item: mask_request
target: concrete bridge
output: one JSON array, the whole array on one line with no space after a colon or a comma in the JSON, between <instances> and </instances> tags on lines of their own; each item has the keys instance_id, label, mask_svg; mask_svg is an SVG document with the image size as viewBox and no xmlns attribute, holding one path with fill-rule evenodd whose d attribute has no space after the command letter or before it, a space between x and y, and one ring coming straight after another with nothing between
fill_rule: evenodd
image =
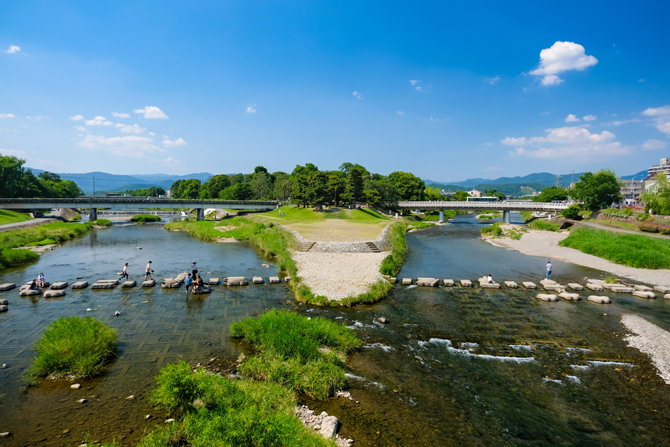
<instances>
[{"instance_id":1,"label":"concrete bridge","mask_svg":"<svg viewBox=\"0 0 670 447\"><path fill-rule=\"evenodd\" d=\"M116 211L135 210L143 210L149 208L196 209L196 220L203 220L205 208L220 208L240 210L253 209L271 210L277 207L277 201L246 201L224 200L180 199L156 198L139 198L135 197L125 198L81 197L77 198L64 198L18 199L0 198L0 209L21 210L67 208L90 209L90 220L97 220L97 209L107 209Z\"/></svg>"},{"instance_id":2,"label":"concrete bridge","mask_svg":"<svg viewBox=\"0 0 670 447\"><path fill-rule=\"evenodd\" d=\"M547 212L552 213L559 213L570 206L566 203L555 203L524 201L504 201L490 202L468 201L402 201L398 203L398 209L413 210L439 210L439 222L444 222L444 210L462 210L503 211L503 221L510 224L510 212L515 211Z\"/></svg>"}]
</instances>

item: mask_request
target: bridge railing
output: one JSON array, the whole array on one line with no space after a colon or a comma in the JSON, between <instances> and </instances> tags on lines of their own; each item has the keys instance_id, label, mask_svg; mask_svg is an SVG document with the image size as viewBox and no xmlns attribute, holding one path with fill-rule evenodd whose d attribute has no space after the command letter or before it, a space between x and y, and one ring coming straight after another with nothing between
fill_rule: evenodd
<instances>
[{"instance_id":1,"label":"bridge railing","mask_svg":"<svg viewBox=\"0 0 670 447\"><path fill-rule=\"evenodd\" d=\"M188 199L150 198L117 198L79 197L76 198L0 198L0 207L4 204L42 204L46 203L55 204L83 204L87 205L94 204L164 204L177 205L182 204L190 206L197 205L214 205L218 206L233 205L252 205L273 206L277 204L277 201L261 201L239 200Z\"/></svg>"},{"instance_id":2,"label":"bridge railing","mask_svg":"<svg viewBox=\"0 0 670 447\"><path fill-rule=\"evenodd\" d=\"M481 209L510 209L514 210L527 209L539 210L543 209L550 210L565 209L571 206L566 203L558 203L525 201L521 202L518 201L510 202L503 201L493 202L455 201L398 201L398 208L418 209L419 208L434 208L449 209L458 208Z\"/></svg>"}]
</instances>

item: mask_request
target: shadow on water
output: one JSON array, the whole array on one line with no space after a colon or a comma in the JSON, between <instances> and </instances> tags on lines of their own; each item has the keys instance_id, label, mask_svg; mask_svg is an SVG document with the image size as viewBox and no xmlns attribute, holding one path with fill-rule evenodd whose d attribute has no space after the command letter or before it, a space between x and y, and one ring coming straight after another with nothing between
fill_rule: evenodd
<instances>
[{"instance_id":1,"label":"shadow on water","mask_svg":"<svg viewBox=\"0 0 670 447\"><path fill-rule=\"evenodd\" d=\"M615 303L605 306L584 301L547 303L536 300L533 292L522 289L485 291L480 289L395 287L388 298L374 305L344 309L295 306L288 288L265 285L234 289L215 286L212 295L185 300L184 290L130 289L69 291L66 297L54 300L19 298L17 291L1 294L10 300L10 312L0 315L0 362L10 366L0 372L0 431L11 431L13 436L2 441L4 445L78 445L85 433L100 441L120 440L123 445L134 445L148 427L165 420L148 402L153 379L162 366L182 358L194 364L215 357L231 362L242 349L229 341L229 323L274 308L294 308L306 315L328 317L353 328L366 345L348 359L352 399L340 398L316 401L301 397L311 408L336 415L342 422L341 436L353 438L358 446L555 445L666 445L670 423L670 387L660 380L647 356L626 346L619 315L632 311L670 330L670 300L641 300L628 295L609 295ZM43 270L50 281L114 278L124 262L130 262L132 279L137 279L148 260L153 260L158 279L188 269L188 261L196 260L209 278L232 275L269 276L277 271L261 267L262 257L246 244L205 244L184 234L167 232L159 227L119 227L95 231L43 256L38 265L1 274L0 281L21 283ZM491 272L497 280L540 280L546 259L525 256L479 241L480 224L470 216L459 216L452 225L408 234L409 256L399 277L434 276L440 278L473 279ZM82 382L82 390L71 390L68 382L53 382L26 389L20 378L32 360L31 346L49 322L63 315L87 315L86 308L94 309L92 314L118 329L121 343L118 357L102 378ZM560 283L603 274L571 264L555 262L555 277ZM373 322L379 315L390 319L386 326ZM75 403L81 397L89 399L85 405Z\"/></svg>"}]
</instances>

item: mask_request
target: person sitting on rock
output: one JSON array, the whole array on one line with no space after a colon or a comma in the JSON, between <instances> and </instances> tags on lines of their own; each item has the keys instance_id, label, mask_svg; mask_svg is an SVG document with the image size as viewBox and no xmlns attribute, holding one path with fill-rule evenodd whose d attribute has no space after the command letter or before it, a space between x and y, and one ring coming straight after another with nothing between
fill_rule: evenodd
<instances>
[{"instance_id":1,"label":"person sitting on rock","mask_svg":"<svg viewBox=\"0 0 670 447\"><path fill-rule=\"evenodd\" d=\"M44 288L45 284L45 277L43 273L40 273L37 279L37 283L40 288Z\"/></svg>"},{"instance_id":2,"label":"person sitting on rock","mask_svg":"<svg viewBox=\"0 0 670 447\"><path fill-rule=\"evenodd\" d=\"M30 289L33 290L39 290L40 287L39 286L36 279L33 279L30 285Z\"/></svg>"},{"instance_id":3,"label":"person sitting on rock","mask_svg":"<svg viewBox=\"0 0 670 447\"><path fill-rule=\"evenodd\" d=\"M198 286L198 292L200 292L204 285L204 282L200 275L198 275L196 282Z\"/></svg>"},{"instance_id":4,"label":"person sitting on rock","mask_svg":"<svg viewBox=\"0 0 670 447\"><path fill-rule=\"evenodd\" d=\"M489 273L487 278L487 282L490 284L493 284L493 278L491 274Z\"/></svg>"}]
</instances>

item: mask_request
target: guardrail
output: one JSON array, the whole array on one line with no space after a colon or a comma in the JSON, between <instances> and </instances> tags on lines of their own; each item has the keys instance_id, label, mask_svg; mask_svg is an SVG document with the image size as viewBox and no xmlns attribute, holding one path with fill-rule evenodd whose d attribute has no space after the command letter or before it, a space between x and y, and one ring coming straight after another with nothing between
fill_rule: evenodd
<instances>
[{"instance_id":1,"label":"guardrail","mask_svg":"<svg viewBox=\"0 0 670 447\"><path fill-rule=\"evenodd\" d=\"M567 209L570 205L565 203L531 202L508 202L504 201L492 202L442 201L400 201L397 208L406 209L441 209L445 210L452 209L473 209L471 210L485 209L519 211L526 211L543 210L552 211Z\"/></svg>"}]
</instances>

